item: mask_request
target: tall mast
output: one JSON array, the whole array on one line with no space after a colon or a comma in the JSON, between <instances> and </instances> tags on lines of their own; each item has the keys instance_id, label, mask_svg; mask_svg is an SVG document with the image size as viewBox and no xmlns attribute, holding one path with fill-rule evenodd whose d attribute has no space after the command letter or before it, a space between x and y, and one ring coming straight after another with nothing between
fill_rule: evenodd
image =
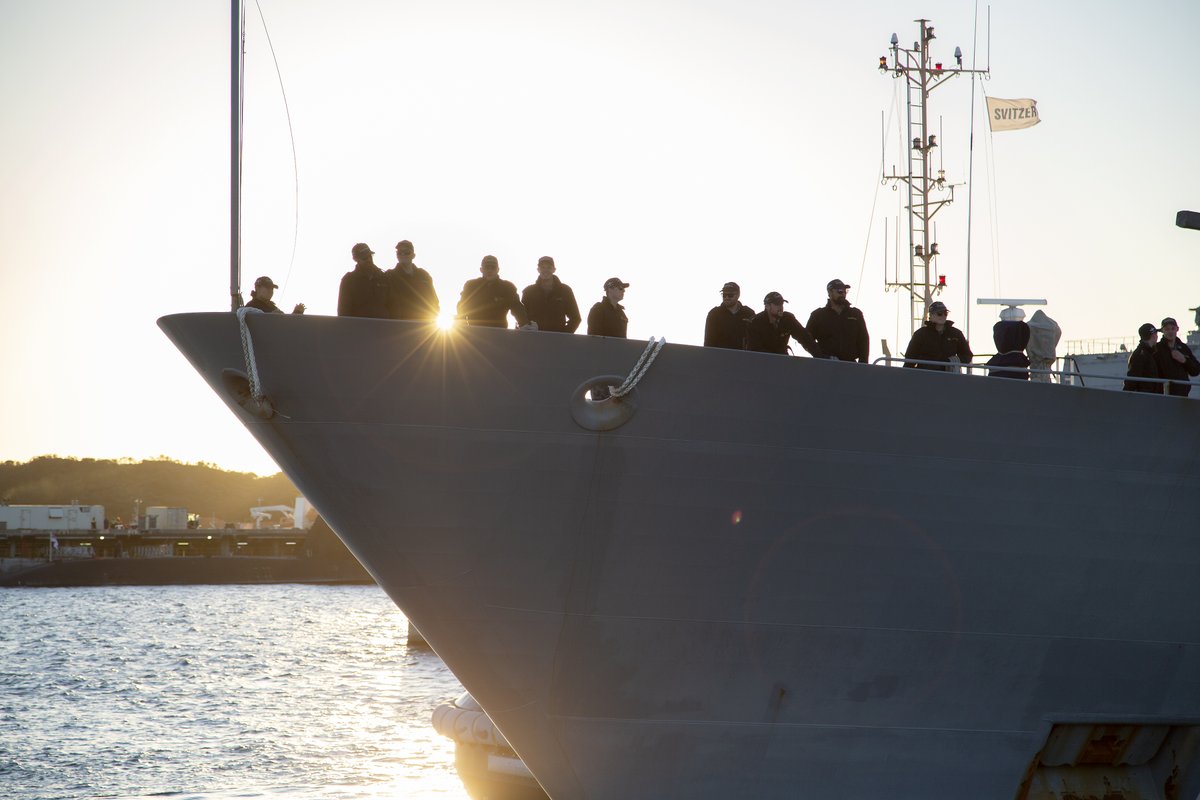
<instances>
[{"instance_id":1,"label":"tall mast","mask_svg":"<svg viewBox=\"0 0 1200 800\"><path fill-rule=\"evenodd\" d=\"M241 0L232 0L231 23L231 184L230 279L231 308L234 312L243 305L240 289L241 175L242 108L244 29Z\"/></svg>"},{"instance_id":2,"label":"tall mast","mask_svg":"<svg viewBox=\"0 0 1200 800\"><path fill-rule=\"evenodd\" d=\"M891 65L887 56L880 57L880 71L906 80L907 138L903 146L910 147L907 173L885 175L883 180L902 182L906 185L909 235L909 273L907 282L900 282L900 275L885 284L890 288L904 288L910 293L910 334L923 323L927 303L945 287L945 277L940 275L933 279L932 261L940 254L937 241L931 241L932 218L943 206L953 202L954 184L947 183L944 170L939 169L934 177L930 154L938 146L936 134L928 134L929 117L928 98L930 93L950 78L966 74L988 74L988 70L963 69L961 49L955 48L956 67L944 69L942 62L933 62L930 53L931 42L936 38L929 19L917 19L919 34L911 49L900 47L897 33L891 36ZM930 198L934 192L946 193L944 197Z\"/></svg>"}]
</instances>

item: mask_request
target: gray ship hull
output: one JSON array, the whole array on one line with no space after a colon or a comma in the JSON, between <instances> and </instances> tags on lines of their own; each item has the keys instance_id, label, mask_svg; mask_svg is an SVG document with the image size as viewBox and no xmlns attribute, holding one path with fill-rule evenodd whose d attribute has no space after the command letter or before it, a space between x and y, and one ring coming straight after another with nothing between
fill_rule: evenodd
<instances>
[{"instance_id":1,"label":"gray ship hull","mask_svg":"<svg viewBox=\"0 0 1200 800\"><path fill-rule=\"evenodd\" d=\"M502 731L553 799L1063 797L1100 787L1132 797L1195 797L1200 791L1196 754L1200 716L1200 540L1189 519L1200 485L1200 404L1171 398L669 345L636 388L629 422L604 433L581 428L569 412L580 385L597 375L626 375L644 348L644 342L487 329L439 332L428 326L375 320L251 315L248 319L262 387L280 415L263 421L238 406L223 370L246 370L233 314L165 316L159 324L408 616Z\"/></svg>"}]
</instances>

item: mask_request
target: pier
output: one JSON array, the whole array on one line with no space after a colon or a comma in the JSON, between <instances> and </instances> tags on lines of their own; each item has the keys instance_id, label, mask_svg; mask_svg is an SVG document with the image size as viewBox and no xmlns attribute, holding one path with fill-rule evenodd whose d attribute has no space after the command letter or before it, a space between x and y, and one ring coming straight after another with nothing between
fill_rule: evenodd
<instances>
[{"instance_id":1,"label":"pier","mask_svg":"<svg viewBox=\"0 0 1200 800\"><path fill-rule=\"evenodd\" d=\"M26 529L0 530L0 586L156 585L198 583L330 582L345 583L374 582L323 521L309 529L219 529L66 531Z\"/></svg>"}]
</instances>

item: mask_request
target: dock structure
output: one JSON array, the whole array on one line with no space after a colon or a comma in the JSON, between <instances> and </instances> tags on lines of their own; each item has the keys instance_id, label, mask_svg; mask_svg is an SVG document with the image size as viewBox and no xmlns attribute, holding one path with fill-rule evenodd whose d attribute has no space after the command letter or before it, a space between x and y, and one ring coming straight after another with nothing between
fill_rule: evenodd
<instances>
[{"instance_id":1,"label":"dock structure","mask_svg":"<svg viewBox=\"0 0 1200 800\"><path fill-rule=\"evenodd\" d=\"M72 531L25 529L0 531L0 559L17 558L47 560L85 558L116 558L250 556L285 558L310 557L309 532L303 529L223 529L136 530Z\"/></svg>"},{"instance_id":2,"label":"dock structure","mask_svg":"<svg viewBox=\"0 0 1200 800\"><path fill-rule=\"evenodd\" d=\"M49 586L139 584L298 582L336 582L369 583L373 580L322 521L311 529L282 529L74 530L16 529L0 530L0 586L25 585Z\"/></svg>"}]
</instances>

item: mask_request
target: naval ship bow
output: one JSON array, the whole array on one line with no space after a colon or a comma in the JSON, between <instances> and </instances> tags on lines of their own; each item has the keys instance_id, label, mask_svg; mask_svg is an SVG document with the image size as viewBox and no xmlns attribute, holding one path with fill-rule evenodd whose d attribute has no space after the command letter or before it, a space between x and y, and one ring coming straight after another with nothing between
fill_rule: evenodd
<instances>
[{"instance_id":1,"label":"naval ship bow","mask_svg":"<svg viewBox=\"0 0 1200 800\"><path fill-rule=\"evenodd\" d=\"M647 342L370 319L261 314L242 311L167 315L158 324L409 618L484 709L553 800L785 798L1193 798L1200 794L1200 539L1189 515L1200 488L1200 404L1132 393L670 344L621 396L594 402L591 387L620 383L647 354Z\"/></svg>"}]
</instances>

